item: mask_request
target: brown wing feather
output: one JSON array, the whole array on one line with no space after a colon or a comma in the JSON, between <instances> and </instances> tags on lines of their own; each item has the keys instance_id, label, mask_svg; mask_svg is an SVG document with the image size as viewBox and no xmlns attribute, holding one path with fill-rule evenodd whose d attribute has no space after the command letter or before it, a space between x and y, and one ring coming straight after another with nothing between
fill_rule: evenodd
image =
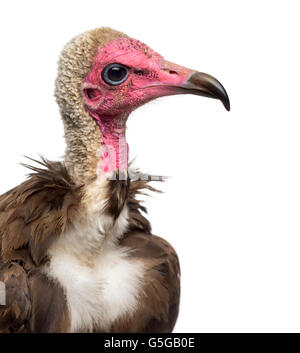
<instances>
[{"instance_id":1,"label":"brown wing feather","mask_svg":"<svg viewBox=\"0 0 300 353\"><path fill-rule=\"evenodd\" d=\"M29 179L15 188L0 197L0 264L2 263L0 270L0 280L7 285L7 302L5 306L0 307L0 331L21 331L28 328L27 320L31 319L30 327L39 332L52 332L60 329L65 331L67 319L67 315L64 296L60 287L56 284L48 283L46 279L38 275L35 270L46 261L47 250L56 238L61 234L72 224L72 220L76 217L77 208L81 199L81 189L73 184L64 165L60 163L43 160L40 164L44 168L28 167L34 172L29 175ZM34 288L34 294L31 299L29 295L28 286ZM33 317L29 317L32 308Z\"/></svg>"},{"instance_id":2,"label":"brown wing feather","mask_svg":"<svg viewBox=\"0 0 300 353\"><path fill-rule=\"evenodd\" d=\"M16 263L9 264L4 264L0 265L0 281L4 283L6 291L6 305L0 305L0 333L17 332L27 332L29 328L29 324L31 309L31 301L29 291L29 284L27 275L24 269Z\"/></svg>"},{"instance_id":3,"label":"brown wing feather","mask_svg":"<svg viewBox=\"0 0 300 353\"><path fill-rule=\"evenodd\" d=\"M33 260L34 264L39 265L44 261L47 250L57 236L64 232L71 223L81 198L80 188L76 187L71 181L63 164L44 160L41 164L46 168L44 169L27 166L35 172L30 175L29 179L11 191L1 196L0 201L0 238L1 242L0 246L3 263L13 260L17 252L22 249L27 248L28 252L29 261Z\"/></svg>"},{"instance_id":4,"label":"brown wing feather","mask_svg":"<svg viewBox=\"0 0 300 353\"><path fill-rule=\"evenodd\" d=\"M31 327L33 332L38 333L51 333L68 332L70 325L70 318L66 298L62 287L55 281L51 280L43 274L36 272L31 281L32 303L32 323Z\"/></svg>"}]
</instances>

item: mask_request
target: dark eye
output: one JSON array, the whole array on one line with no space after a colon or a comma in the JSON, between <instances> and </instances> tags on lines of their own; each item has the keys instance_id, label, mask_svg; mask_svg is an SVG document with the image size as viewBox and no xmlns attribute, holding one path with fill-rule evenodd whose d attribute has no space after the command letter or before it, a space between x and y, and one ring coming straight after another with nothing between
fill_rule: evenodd
<instances>
[{"instance_id":1,"label":"dark eye","mask_svg":"<svg viewBox=\"0 0 300 353\"><path fill-rule=\"evenodd\" d=\"M128 68L125 66L121 64L115 63L111 64L110 64L103 69L102 74L102 78L107 84L112 85L119 85L124 82L127 78L129 73L128 72Z\"/></svg>"}]
</instances>

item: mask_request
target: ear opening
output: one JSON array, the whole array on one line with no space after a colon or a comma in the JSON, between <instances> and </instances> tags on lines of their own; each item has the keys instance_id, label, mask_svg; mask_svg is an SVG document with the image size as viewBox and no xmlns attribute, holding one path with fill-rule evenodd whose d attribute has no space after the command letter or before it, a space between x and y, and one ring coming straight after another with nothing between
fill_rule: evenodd
<instances>
[{"instance_id":1,"label":"ear opening","mask_svg":"<svg viewBox=\"0 0 300 353\"><path fill-rule=\"evenodd\" d=\"M85 105L94 110L98 108L102 103L104 99L103 93L99 87L92 85L84 83L82 89L84 101Z\"/></svg>"},{"instance_id":2,"label":"ear opening","mask_svg":"<svg viewBox=\"0 0 300 353\"><path fill-rule=\"evenodd\" d=\"M97 101L101 96L102 98L102 92L97 88L86 88L83 90L85 98L90 101Z\"/></svg>"}]
</instances>

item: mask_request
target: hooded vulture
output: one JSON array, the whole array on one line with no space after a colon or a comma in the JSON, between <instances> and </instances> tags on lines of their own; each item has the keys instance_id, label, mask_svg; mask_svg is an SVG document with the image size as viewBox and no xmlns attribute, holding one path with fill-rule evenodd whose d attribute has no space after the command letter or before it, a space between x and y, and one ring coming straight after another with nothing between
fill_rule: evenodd
<instances>
[{"instance_id":1,"label":"hooded vulture","mask_svg":"<svg viewBox=\"0 0 300 353\"><path fill-rule=\"evenodd\" d=\"M0 332L172 332L178 315L180 292L180 268L176 252L166 240L152 234L150 224L145 217L145 209L138 200L137 195L153 189L149 184L151 176L140 174L128 167L128 148L125 135L127 118L134 109L158 97L189 93L221 100L226 109L230 109L229 99L223 86L212 76L188 69L168 61L144 44L110 28L101 28L86 32L73 38L64 48L59 59L55 93L65 130L66 150L63 162L53 162L43 159L27 166L31 171L26 181L0 197L0 282L6 293L5 303L0 303Z\"/></svg>"}]
</instances>

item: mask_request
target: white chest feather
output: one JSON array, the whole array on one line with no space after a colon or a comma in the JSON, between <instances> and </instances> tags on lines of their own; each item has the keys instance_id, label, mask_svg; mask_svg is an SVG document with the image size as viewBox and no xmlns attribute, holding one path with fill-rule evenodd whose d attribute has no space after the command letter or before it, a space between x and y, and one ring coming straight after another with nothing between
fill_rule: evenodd
<instances>
[{"instance_id":1,"label":"white chest feather","mask_svg":"<svg viewBox=\"0 0 300 353\"><path fill-rule=\"evenodd\" d=\"M71 332L86 331L91 331L94 326L98 327L104 330L108 330L112 323L120 317L133 314L136 307L142 283L143 273L143 269L140 263L132 261L125 252L118 248L110 247L112 248L104 248L95 260L92 266L84 265L78 258L66 253L57 253L52 256L48 272L52 277L57 279L65 291L69 308L71 315Z\"/></svg>"},{"instance_id":2,"label":"white chest feather","mask_svg":"<svg viewBox=\"0 0 300 353\"><path fill-rule=\"evenodd\" d=\"M90 331L95 327L104 330L108 330L113 322L119 318L133 314L137 306L139 296L141 292L143 277L143 265L139 262L130 257L129 250L116 245L116 240L125 232L127 225L127 209L125 208L114 226L109 216L91 217L89 221L77 226L59 239L49 251L50 259L49 265L45 270L48 276L57 280L64 289L71 317L71 332Z\"/></svg>"}]
</instances>

